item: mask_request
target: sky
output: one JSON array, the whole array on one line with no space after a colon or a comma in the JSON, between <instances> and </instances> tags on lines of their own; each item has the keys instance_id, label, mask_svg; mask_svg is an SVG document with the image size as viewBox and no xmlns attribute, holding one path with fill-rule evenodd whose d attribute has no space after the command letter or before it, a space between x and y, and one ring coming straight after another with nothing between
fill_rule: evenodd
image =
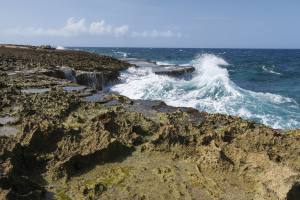
<instances>
[{"instance_id":1,"label":"sky","mask_svg":"<svg viewBox=\"0 0 300 200\"><path fill-rule=\"evenodd\" d=\"M215 48L300 48L300 0L191 0L60 0L0 0L0 43L29 44L35 45L48 44L55 46L77 46L100 47L160 47Z\"/></svg>"}]
</instances>

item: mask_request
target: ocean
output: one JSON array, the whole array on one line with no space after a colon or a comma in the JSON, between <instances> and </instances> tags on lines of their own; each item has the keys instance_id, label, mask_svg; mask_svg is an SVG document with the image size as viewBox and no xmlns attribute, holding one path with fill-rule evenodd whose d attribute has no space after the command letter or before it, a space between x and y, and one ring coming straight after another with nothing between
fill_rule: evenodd
<instances>
[{"instance_id":1,"label":"ocean","mask_svg":"<svg viewBox=\"0 0 300 200\"><path fill-rule=\"evenodd\" d=\"M120 82L108 88L110 90L121 94L133 99L164 100L168 105L177 106L192 107L201 111L205 111L211 113L220 113L238 116L258 122L277 129L289 129L300 128L300 50L252 49L206 49L172 48L74 48L71 49L77 49L112 56L118 58L134 58L153 61L160 65L176 64L179 65L191 65L195 67L195 71L189 78L177 78L154 74L148 67L134 68L130 68L121 72Z\"/></svg>"}]
</instances>

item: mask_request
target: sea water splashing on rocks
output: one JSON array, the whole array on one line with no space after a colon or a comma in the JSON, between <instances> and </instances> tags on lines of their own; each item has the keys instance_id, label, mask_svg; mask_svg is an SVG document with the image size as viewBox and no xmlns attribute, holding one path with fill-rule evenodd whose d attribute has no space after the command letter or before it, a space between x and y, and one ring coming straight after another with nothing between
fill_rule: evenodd
<instances>
[{"instance_id":1,"label":"sea water splashing on rocks","mask_svg":"<svg viewBox=\"0 0 300 200\"><path fill-rule=\"evenodd\" d=\"M62 68L61 66L62 71L64 72L65 78L71 81L76 83L76 74L75 70L71 69L73 68L63 66Z\"/></svg>"},{"instance_id":2,"label":"sea water splashing on rocks","mask_svg":"<svg viewBox=\"0 0 300 200\"><path fill-rule=\"evenodd\" d=\"M300 127L300 119L297 114L297 110L299 110L299 106L296 101L291 98L269 93L256 92L244 89L240 87L232 81L226 68L229 64L222 58L213 54L204 54L197 56L190 64L194 66L196 70L193 74L192 78L188 80L178 79L170 77L157 75L153 73L148 67L134 68L130 68L121 74L121 83L111 87L111 90L134 99L164 100L167 104L174 106L179 106L192 107L212 113L221 113L240 116L249 119L277 128L287 128ZM291 114L296 118L290 118Z\"/></svg>"}]
</instances>

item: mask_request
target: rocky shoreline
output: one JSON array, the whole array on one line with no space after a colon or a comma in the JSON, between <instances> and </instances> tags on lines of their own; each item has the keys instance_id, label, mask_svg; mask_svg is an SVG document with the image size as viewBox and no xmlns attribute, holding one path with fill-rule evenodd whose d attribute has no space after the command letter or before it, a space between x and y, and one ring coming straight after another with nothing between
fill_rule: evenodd
<instances>
[{"instance_id":1,"label":"rocky shoreline","mask_svg":"<svg viewBox=\"0 0 300 200\"><path fill-rule=\"evenodd\" d=\"M23 46L0 45L0 147L0 199L185 199L282 199L295 200L300 198L300 130L282 131L236 117L219 114L210 114L190 108L179 108L168 106L163 102L135 100L101 90L107 85L118 80L119 71L131 67L130 63L105 56L85 52Z\"/></svg>"}]
</instances>

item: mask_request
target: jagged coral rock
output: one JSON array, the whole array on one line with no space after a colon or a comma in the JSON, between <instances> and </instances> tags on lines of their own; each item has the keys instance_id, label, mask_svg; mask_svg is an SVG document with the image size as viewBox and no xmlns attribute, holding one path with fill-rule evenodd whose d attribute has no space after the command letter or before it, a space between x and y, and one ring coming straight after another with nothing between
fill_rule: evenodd
<instances>
[{"instance_id":1,"label":"jagged coral rock","mask_svg":"<svg viewBox=\"0 0 300 200\"><path fill-rule=\"evenodd\" d=\"M201 199L281 199L295 200L299 198L300 162L300 130L287 131L277 130L236 117L219 114L210 114L190 108L176 108L159 101L132 100L120 95L102 92L98 96L100 101L90 101L84 98L87 94L85 89L65 91L64 86L77 86L72 82L38 71L27 71L22 73L14 74L6 73L0 76L0 116L8 116L18 120L11 120L10 125L18 130L17 135L0 135L0 197L4 199L41 199L47 196L63 199ZM32 52L12 51L18 55L11 58L5 57L5 64L1 64L1 69L9 70L13 68L12 63L17 64L21 61L15 57L29 58ZM56 54L56 50L40 50L31 55L38 54L38 63L47 54ZM25 93L23 89L33 89L38 87L50 90L35 90ZM76 57L76 53L72 52L66 56ZM37 68L36 64L28 64L28 67ZM84 57L85 53L79 53L79 58ZM49 65L56 62L47 60ZM104 60L109 65L109 57ZM118 63L112 58L111 62Z\"/></svg>"}]
</instances>

